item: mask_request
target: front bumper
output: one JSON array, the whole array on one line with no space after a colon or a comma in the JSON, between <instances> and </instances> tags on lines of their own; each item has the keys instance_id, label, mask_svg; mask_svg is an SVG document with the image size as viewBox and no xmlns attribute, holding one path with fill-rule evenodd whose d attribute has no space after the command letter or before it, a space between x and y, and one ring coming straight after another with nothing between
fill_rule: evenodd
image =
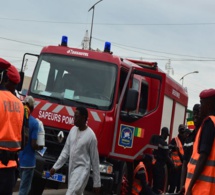
<instances>
[{"instance_id":1,"label":"front bumper","mask_svg":"<svg viewBox=\"0 0 215 195\"><path fill-rule=\"evenodd\" d=\"M113 175L107 175L101 174L100 179L101 177L101 188L102 192L112 193L113 189L114 181ZM91 191L93 188L93 177L91 173L90 175L86 189Z\"/></svg>"}]
</instances>

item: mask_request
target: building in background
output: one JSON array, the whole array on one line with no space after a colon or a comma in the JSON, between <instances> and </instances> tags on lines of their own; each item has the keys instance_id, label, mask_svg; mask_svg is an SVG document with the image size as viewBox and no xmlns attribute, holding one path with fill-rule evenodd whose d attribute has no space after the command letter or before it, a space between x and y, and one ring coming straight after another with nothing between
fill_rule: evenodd
<instances>
[{"instance_id":1,"label":"building in background","mask_svg":"<svg viewBox=\"0 0 215 195\"><path fill-rule=\"evenodd\" d=\"M25 95L26 95L29 88L30 83L31 79L31 77L27 76L26 77L25 75L24 80L22 88L22 94Z\"/></svg>"}]
</instances>

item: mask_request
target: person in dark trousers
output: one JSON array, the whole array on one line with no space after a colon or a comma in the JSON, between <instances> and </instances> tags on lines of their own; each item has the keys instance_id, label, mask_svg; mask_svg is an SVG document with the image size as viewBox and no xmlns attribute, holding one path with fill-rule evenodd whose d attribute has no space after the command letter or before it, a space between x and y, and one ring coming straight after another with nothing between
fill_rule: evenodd
<instances>
[{"instance_id":1,"label":"person in dark trousers","mask_svg":"<svg viewBox=\"0 0 215 195\"><path fill-rule=\"evenodd\" d=\"M132 183L132 195L155 195L155 193L154 193L149 185L149 182L147 169L149 164L151 164L152 160L152 157L149 155L143 155L143 159L141 160L135 160L134 163L134 169Z\"/></svg>"},{"instance_id":2,"label":"person in dark trousers","mask_svg":"<svg viewBox=\"0 0 215 195\"><path fill-rule=\"evenodd\" d=\"M39 125L38 121L30 114L33 112L35 102L32 96L27 96L24 100L26 118L28 119L29 128L28 131L28 135L25 135L29 138L25 140L28 140L26 145L23 150L19 152L19 160L20 180L21 178L19 190L19 195L28 195L29 192L31 187L31 183L33 178L34 171L36 164L35 150L39 150L43 148L43 147L38 145L37 142L37 138L39 129Z\"/></svg>"},{"instance_id":3,"label":"person in dark trousers","mask_svg":"<svg viewBox=\"0 0 215 195\"><path fill-rule=\"evenodd\" d=\"M169 180L169 188L168 192L170 193L179 192L180 190L180 185L181 173L183 158L184 153L183 146L185 140L186 132L186 128L184 124L180 124L178 128L178 136L172 139L169 146L170 148L170 155L172 160L174 164L174 168L172 169L170 169Z\"/></svg>"},{"instance_id":4,"label":"person in dark trousers","mask_svg":"<svg viewBox=\"0 0 215 195\"><path fill-rule=\"evenodd\" d=\"M8 68L12 65L4 59L0 58L0 113L1 111L0 118L0 129L1 133L0 140L0 195L12 195L14 185L15 185L17 165L17 152L21 149L22 133L22 128L24 113L24 109L21 101L16 97L5 87L9 80L7 74ZM15 77L14 79L20 79Z\"/></svg>"},{"instance_id":5,"label":"person in dark trousers","mask_svg":"<svg viewBox=\"0 0 215 195\"><path fill-rule=\"evenodd\" d=\"M190 132L185 140L184 145L184 154L182 167L181 178L181 184L180 189L183 193L184 189L184 187L187 171L187 165L191 157L193 150L193 145L196 135L197 131L199 128L201 124L200 117L199 119L200 111L200 104L195 104L193 107L193 120L195 128Z\"/></svg>"},{"instance_id":6,"label":"person in dark trousers","mask_svg":"<svg viewBox=\"0 0 215 195\"><path fill-rule=\"evenodd\" d=\"M21 79L20 76L20 75L16 67L12 65L7 69L6 77L7 75L8 79L7 82L4 83L6 89L16 96L18 99L16 92L16 88L18 84L19 84ZM13 185L16 185L17 180L19 176L18 164L17 164L16 175L15 180L15 184ZM23 140L24 140L22 136L22 143L21 147L23 150ZM16 162L18 163L18 161Z\"/></svg>"},{"instance_id":7,"label":"person in dark trousers","mask_svg":"<svg viewBox=\"0 0 215 195\"><path fill-rule=\"evenodd\" d=\"M197 132L193 147L193 152L187 167L187 173L185 185L185 195L211 195L215 193L215 186L214 182L215 174L215 120L215 89L209 89L201 92L199 96L200 96L201 109L200 114L200 121L202 121L201 125Z\"/></svg>"},{"instance_id":8,"label":"person in dark trousers","mask_svg":"<svg viewBox=\"0 0 215 195\"><path fill-rule=\"evenodd\" d=\"M165 186L167 185L165 181L167 181L167 166L170 167L174 167L174 165L172 161L169 156L169 148L167 142L165 141L169 135L169 130L167 127L163 127L161 130L161 135L153 135L150 141L150 144L157 146L158 148L153 151L154 158L153 163L153 191L158 194L162 194L165 190Z\"/></svg>"}]
</instances>

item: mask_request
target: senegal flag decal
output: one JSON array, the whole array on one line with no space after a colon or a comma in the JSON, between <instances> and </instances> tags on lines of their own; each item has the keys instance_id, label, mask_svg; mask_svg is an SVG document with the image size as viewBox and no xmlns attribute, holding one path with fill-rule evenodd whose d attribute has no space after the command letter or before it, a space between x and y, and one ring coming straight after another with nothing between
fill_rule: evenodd
<instances>
[{"instance_id":1,"label":"senegal flag decal","mask_svg":"<svg viewBox=\"0 0 215 195\"><path fill-rule=\"evenodd\" d=\"M142 138L144 137L144 129L143 128L135 127L134 136Z\"/></svg>"}]
</instances>

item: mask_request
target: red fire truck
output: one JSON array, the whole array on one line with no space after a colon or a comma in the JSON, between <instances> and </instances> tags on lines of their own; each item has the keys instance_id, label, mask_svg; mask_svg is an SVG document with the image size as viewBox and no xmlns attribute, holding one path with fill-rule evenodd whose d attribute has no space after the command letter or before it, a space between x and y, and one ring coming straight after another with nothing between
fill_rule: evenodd
<instances>
[{"instance_id":1,"label":"red fire truck","mask_svg":"<svg viewBox=\"0 0 215 195\"><path fill-rule=\"evenodd\" d=\"M104 52L78 49L68 47L64 37L61 45L44 47L39 55L26 53L23 58L22 71L26 57L32 55L38 57L29 88L28 95L32 95L36 101L35 109L33 115L38 118L43 122L45 129L45 143L47 150L43 156L37 155L37 164L31 194L41 194L45 185L54 188L59 188L59 184L67 181L67 164L59 170L57 175L51 180L44 179L42 172L47 173L56 161L63 147L68 134L73 124L73 120L74 112L77 106L83 106L87 107L89 113L88 124L94 131L98 140L98 146L100 158L100 168L102 183L102 190L108 194L122 194L132 173L132 161L136 159L144 153L149 152L152 146L148 143L153 134L160 134L161 127L165 126L169 128L171 133L170 139L177 134L177 129L178 125L185 122L187 104L188 102L188 96L183 87L159 69L156 62L148 62L122 58L118 56L113 55L110 49L110 43L106 42ZM92 184L92 179L90 178L88 184L89 188Z\"/></svg>"}]
</instances>

